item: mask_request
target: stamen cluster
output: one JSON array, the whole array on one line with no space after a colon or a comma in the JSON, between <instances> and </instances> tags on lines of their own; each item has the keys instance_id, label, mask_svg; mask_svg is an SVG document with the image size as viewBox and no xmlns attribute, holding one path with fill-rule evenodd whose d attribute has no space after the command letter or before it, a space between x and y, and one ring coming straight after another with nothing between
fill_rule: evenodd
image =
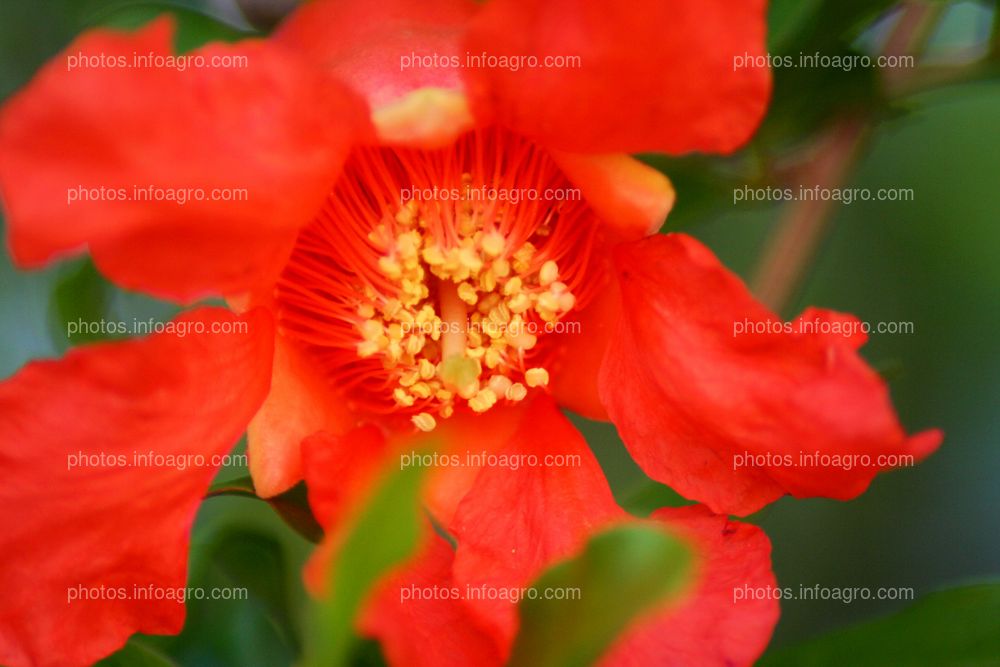
<instances>
[{"instance_id":1,"label":"stamen cluster","mask_svg":"<svg viewBox=\"0 0 1000 667\"><path fill-rule=\"evenodd\" d=\"M461 406L483 413L501 402L515 403L549 382L547 341L561 320L588 299L583 278L597 224L582 201L510 201L477 197L478 192L531 188L539 192L569 185L550 157L522 139L498 130L468 134L451 148L437 151L362 149L352 157L317 220L303 231L277 289L282 333L304 344L328 373L332 383L364 411L406 414L416 427L429 432ZM401 192L458 192L448 199L401 198Z\"/></svg>"}]
</instances>

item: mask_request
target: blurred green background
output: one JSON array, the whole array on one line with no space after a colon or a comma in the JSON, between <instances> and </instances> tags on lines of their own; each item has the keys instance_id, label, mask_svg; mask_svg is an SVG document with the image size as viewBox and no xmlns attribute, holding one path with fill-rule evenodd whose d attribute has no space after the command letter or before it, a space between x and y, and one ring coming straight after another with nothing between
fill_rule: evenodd
<instances>
[{"instance_id":1,"label":"blurred green background","mask_svg":"<svg viewBox=\"0 0 1000 667\"><path fill-rule=\"evenodd\" d=\"M728 265L752 282L792 203L733 202L734 188L788 185L822 135L848 121L861 129L858 154L845 164L843 187L913 189L912 202L863 201L832 207L808 260L780 309L789 318L809 304L852 312L867 321L913 321L912 335L873 335L863 353L889 380L901 419L911 432L935 425L947 433L942 449L921 465L880 476L865 495L852 502L781 500L752 518L772 537L775 569L781 586L913 587L918 597L951 586L1000 575L1000 483L1000 345L1000 102L997 4L986 2L933 2L900 6L885 1L783 0L770 3L770 48L774 55L872 53L881 50L909 11L923 20L905 49L917 55L918 68L904 72L794 68L777 70L774 103L761 131L749 147L731 158L646 158L674 179L679 203L664 229L683 229L706 241ZM250 602L193 602L181 637L144 639L182 665L289 665L301 648L303 593L299 572L310 546L260 502L238 498L212 498L203 505L194 535L191 586L248 586ZM64 321L79 318L169 317L173 307L111 287L82 259L37 272L16 272L5 249L0 257L0 377L7 377L30 358L59 355L67 346ZM254 32L234 0L190 0L173 3L116 2L109 0L13 0L0 3L0 97L7 97L81 30L99 24L131 25L170 6L182 15L187 43ZM903 607L904 601L786 601L772 646L779 647ZM628 458L612 427L580 421L621 502L639 513L678 499L649 482ZM253 2L253 21L265 31L287 2ZM219 478L239 477L246 471L227 470Z\"/></svg>"}]
</instances>

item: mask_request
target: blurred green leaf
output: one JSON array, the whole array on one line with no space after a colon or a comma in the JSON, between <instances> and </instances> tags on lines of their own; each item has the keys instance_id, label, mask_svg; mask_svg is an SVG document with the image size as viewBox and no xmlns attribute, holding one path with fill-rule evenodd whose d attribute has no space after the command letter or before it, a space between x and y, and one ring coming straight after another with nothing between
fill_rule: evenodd
<instances>
[{"instance_id":1,"label":"blurred green leaf","mask_svg":"<svg viewBox=\"0 0 1000 667\"><path fill-rule=\"evenodd\" d=\"M107 313L112 287L101 275L89 259L82 259L60 268L60 273L52 293L50 303L53 320L52 335L56 349L64 350L71 345L85 344L116 337L92 328L98 326Z\"/></svg>"},{"instance_id":2,"label":"blurred green leaf","mask_svg":"<svg viewBox=\"0 0 1000 667\"><path fill-rule=\"evenodd\" d=\"M849 45L875 20L896 4L898 0L772 0L769 10L769 48L773 54L797 54L801 51L808 53L816 49L826 52L838 45Z\"/></svg>"},{"instance_id":3,"label":"blurred green leaf","mask_svg":"<svg viewBox=\"0 0 1000 667\"><path fill-rule=\"evenodd\" d=\"M898 614L862 625L832 633L815 640L774 652L760 662L761 667L817 667L851 665L856 667L893 665L912 667L946 665L1000 665L1000 583L964 587L931 594Z\"/></svg>"},{"instance_id":4,"label":"blurred green leaf","mask_svg":"<svg viewBox=\"0 0 1000 667\"><path fill-rule=\"evenodd\" d=\"M328 580L328 596L314 606L307 643L305 666L310 667L338 667L353 663L354 656L365 650L364 645L353 633L354 621L366 594L385 571L400 563L412 553L417 543L423 518L419 495L423 468L411 467L387 475L379 485L368 503L347 531L345 538L337 551Z\"/></svg>"},{"instance_id":5,"label":"blurred green leaf","mask_svg":"<svg viewBox=\"0 0 1000 667\"><path fill-rule=\"evenodd\" d=\"M287 571L286 559L280 544L271 536L254 529L230 528L214 536L206 554L204 581L221 587L246 588L249 599L237 603L239 616L228 619L240 640L237 644L244 648L244 659L266 664L288 664L301 650L291 609L287 579L273 574ZM219 624L215 620L205 623L207 631L217 632ZM255 628L251 634L246 631L249 626Z\"/></svg>"},{"instance_id":6,"label":"blurred green leaf","mask_svg":"<svg viewBox=\"0 0 1000 667\"><path fill-rule=\"evenodd\" d=\"M177 663L148 645L143 637L134 637L119 651L97 663L97 667L177 667Z\"/></svg>"},{"instance_id":7,"label":"blurred green leaf","mask_svg":"<svg viewBox=\"0 0 1000 667\"><path fill-rule=\"evenodd\" d=\"M0 2L0 99L23 85L39 66L69 44L81 32L101 25L134 28L163 13L170 12L178 17L180 30L179 47L186 50L213 39L230 41L245 36L247 27L224 21L219 11L220 4L211 0L180 0L153 2L142 0L47 0L43 2Z\"/></svg>"},{"instance_id":8,"label":"blurred green leaf","mask_svg":"<svg viewBox=\"0 0 1000 667\"><path fill-rule=\"evenodd\" d=\"M690 551L684 544L661 529L650 525L630 525L614 527L593 537L579 556L550 568L535 582L533 589L539 591L535 600L525 597L520 604L520 631L516 639L509 664L513 667L574 667L594 664L633 618L679 594L689 582L692 566ZM544 599L546 591L562 590L566 600Z\"/></svg>"},{"instance_id":9,"label":"blurred green leaf","mask_svg":"<svg viewBox=\"0 0 1000 667\"><path fill-rule=\"evenodd\" d=\"M204 540L192 543L192 566L186 603L187 618L181 633L175 636L141 636L143 641L167 653L180 665L225 665L240 666L250 664L283 665L292 664L301 651L295 607L299 597L295 587L299 579L298 563L292 564L279 538L252 522L227 524Z\"/></svg>"},{"instance_id":10,"label":"blurred green leaf","mask_svg":"<svg viewBox=\"0 0 1000 667\"><path fill-rule=\"evenodd\" d=\"M179 6L175 4L158 2L137 2L99 10L91 14L85 19L87 27L102 26L133 30L164 14L169 13L175 18L177 27L175 46L180 54L189 51L209 42L217 41L234 42L256 34L222 22L204 12Z\"/></svg>"},{"instance_id":11,"label":"blurred green leaf","mask_svg":"<svg viewBox=\"0 0 1000 667\"><path fill-rule=\"evenodd\" d=\"M635 516L646 517L655 510L665 507L679 507L691 504L691 502L666 485L647 479L643 479L634 487L627 492L619 502L623 509Z\"/></svg>"}]
</instances>

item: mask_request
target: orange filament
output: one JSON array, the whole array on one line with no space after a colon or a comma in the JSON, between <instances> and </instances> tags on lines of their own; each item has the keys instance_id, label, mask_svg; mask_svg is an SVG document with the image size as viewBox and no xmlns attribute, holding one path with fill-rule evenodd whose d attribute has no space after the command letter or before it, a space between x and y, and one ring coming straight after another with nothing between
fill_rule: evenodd
<instances>
[{"instance_id":1,"label":"orange filament","mask_svg":"<svg viewBox=\"0 0 1000 667\"><path fill-rule=\"evenodd\" d=\"M431 430L461 405L480 413L499 403L523 401L531 388L546 386L549 377L545 364L558 322L591 298L585 276L596 227L594 216L548 155L526 140L499 129L467 133L450 148L430 151L365 147L354 152L316 220L302 232L277 288L282 332L307 346L336 387L346 392L357 408L378 414L403 413L421 430Z\"/></svg>"}]
</instances>

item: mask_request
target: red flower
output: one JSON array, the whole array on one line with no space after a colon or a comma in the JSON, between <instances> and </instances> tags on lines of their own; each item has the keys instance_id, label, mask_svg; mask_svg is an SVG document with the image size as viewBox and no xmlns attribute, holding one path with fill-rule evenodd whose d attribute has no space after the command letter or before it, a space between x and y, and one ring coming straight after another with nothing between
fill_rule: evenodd
<instances>
[{"instance_id":1,"label":"red flower","mask_svg":"<svg viewBox=\"0 0 1000 667\"><path fill-rule=\"evenodd\" d=\"M207 46L192 53L206 68L74 67L58 57L0 115L0 180L13 258L30 268L87 249L101 271L119 285L185 303L210 295L224 295L242 318L203 308L182 317L193 333L78 349L59 361L32 363L0 387L0 456L7 469L4 598L0 606L0 661L9 664L85 664L115 649L133 632L176 632L184 614L176 603L119 599L67 606L65 589L107 586L175 586L184 580L189 523L213 472L209 466L168 472L105 465L64 469L61 455L127 457L131 449L208 456L230 447L248 422L250 467L260 494L274 496L303 477L301 442L339 442L362 421L394 433L437 427L450 448L506 447L521 410L541 411L550 399L590 417L613 419L636 459L651 476L721 513L749 513L782 494L852 497L879 471L878 453L927 454L940 440L936 432L907 440L895 419L883 385L855 354L859 342L816 335L735 338L733 321L772 319L707 250L683 235L653 236L674 200L670 182L623 151L732 151L747 138L763 114L770 83L765 69L733 70L732 56L764 52L763 2L644 2L625 6L579 1L495 0L484 6L452 0L371 4L331 0L305 4L270 40ZM515 521L497 499L523 489L470 471L436 476L427 503L460 538L454 576L469 559L488 558L468 516ZM553 547L506 563L511 580L524 581L546 561L575 549L589 524L620 513L582 494L539 497L561 510L532 509L525 535L556 530ZM132 35L99 30L80 37L64 54L129 59L137 54L171 55L172 23L163 19ZM733 470L735 455L796 452L805 445L833 454L867 453L874 461L846 472L759 466ZM466 55L579 56L579 68L511 70L468 66ZM500 653L511 639L510 610L475 610ZM582 200L475 200L479 188L524 193L581 191ZM369 463L361 453L349 470L361 475L342 501L363 493ZM752 650L734 650L728 659L745 662L761 649L755 630ZM209 65L246 55L245 68ZM316 509L329 522L339 509L335 502ZM184 206L156 191L190 194ZM536 471L535 486L557 484ZM417 67L430 54L440 66ZM580 515L560 528L565 512ZM558 438L576 438L563 424Z\"/></svg>"}]
</instances>

